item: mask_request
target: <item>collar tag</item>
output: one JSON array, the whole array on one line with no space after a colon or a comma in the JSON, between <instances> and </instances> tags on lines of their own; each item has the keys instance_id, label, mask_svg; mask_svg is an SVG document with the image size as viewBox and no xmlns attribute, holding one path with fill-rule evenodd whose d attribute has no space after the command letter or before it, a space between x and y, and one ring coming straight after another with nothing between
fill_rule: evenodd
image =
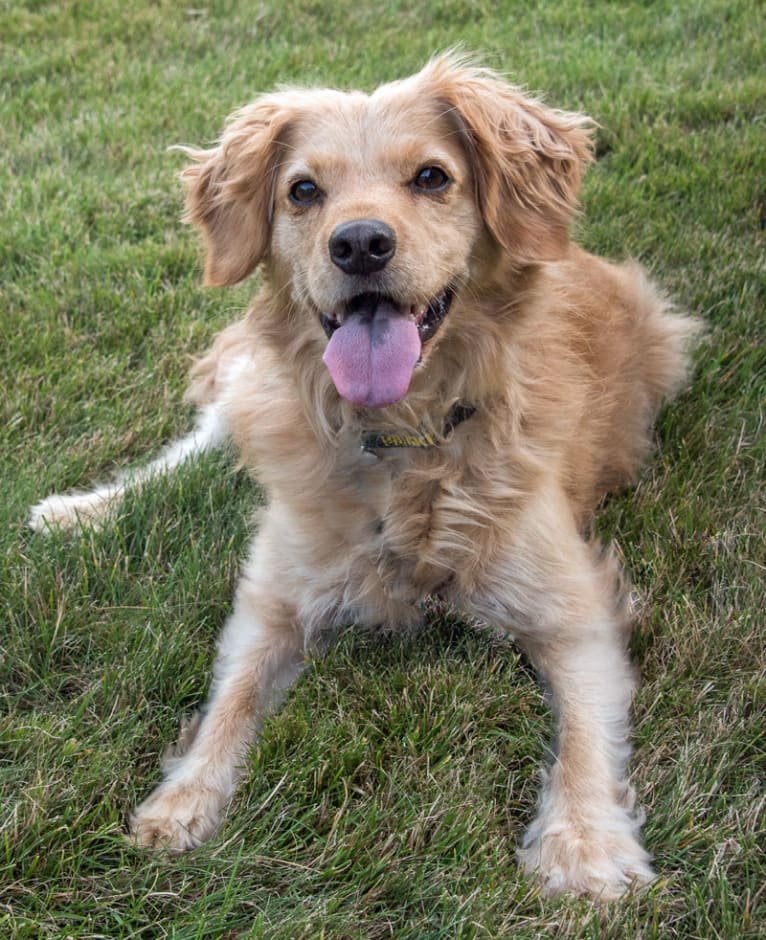
<instances>
[{"instance_id":1,"label":"collar tag","mask_svg":"<svg viewBox=\"0 0 766 940\"><path fill-rule=\"evenodd\" d=\"M458 425L472 416L476 410L475 406L464 402L456 402L446 417L441 438L423 429L416 432L402 431L366 431L361 433L361 446L364 451L373 451L381 449L400 448L428 448L437 446L444 441Z\"/></svg>"}]
</instances>

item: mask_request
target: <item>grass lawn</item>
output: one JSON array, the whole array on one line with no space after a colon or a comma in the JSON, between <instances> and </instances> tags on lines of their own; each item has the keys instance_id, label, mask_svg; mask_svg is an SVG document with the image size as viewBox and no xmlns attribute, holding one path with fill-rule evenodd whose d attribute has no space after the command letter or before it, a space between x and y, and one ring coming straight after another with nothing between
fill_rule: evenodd
<instances>
[{"instance_id":1,"label":"grass lawn","mask_svg":"<svg viewBox=\"0 0 766 940\"><path fill-rule=\"evenodd\" d=\"M766 371L766 15L761 0L599 0L363 2L359 0L223 0L193 7L168 0L84 0L65 3L0 1L0 496L0 935L5 937L532 938L538 937L753 938L766 932L764 752L766 748L764 495ZM605 538L617 538L639 597L633 652L643 680L636 702L635 784L648 811L646 838L661 878L647 894L599 910L580 900L545 901L517 870L514 844L531 817L550 719L534 678L513 647L441 615L418 637L377 642L350 634L302 680L253 753L249 778L217 840L186 857L170 859L139 853L123 840L127 812L157 781L158 757L186 714L204 699L216 634L225 616L258 490L219 455L153 486L102 532L40 538L26 529L27 506L51 492L88 483L142 458L189 424L181 399L188 359L244 309L251 287L203 292L196 237L180 223L179 158L168 145L210 143L230 110L278 82L316 82L367 88L417 69L432 52L460 42L558 106L586 111L599 121L598 160L586 181L578 238L593 252L639 258L681 305L709 323L693 384L659 420L657 454L634 491L609 501L597 524Z\"/></svg>"}]
</instances>

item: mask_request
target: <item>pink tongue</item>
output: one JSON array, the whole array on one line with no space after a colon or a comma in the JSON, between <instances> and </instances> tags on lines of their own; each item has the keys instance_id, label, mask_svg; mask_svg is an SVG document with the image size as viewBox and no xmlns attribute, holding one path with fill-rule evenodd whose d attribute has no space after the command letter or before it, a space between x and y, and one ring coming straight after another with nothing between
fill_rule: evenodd
<instances>
[{"instance_id":1,"label":"pink tongue","mask_svg":"<svg viewBox=\"0 0 766 940\"><path fill-rule=\"evenodd\" d=\"M373 310L353 314L332 334L323 358L339 394L356 406L381 407L400 400L407 392L413 371L422 351L417 327L409 317L401 314L393 304L383 301Z\"/></svg>"}]
</instances>

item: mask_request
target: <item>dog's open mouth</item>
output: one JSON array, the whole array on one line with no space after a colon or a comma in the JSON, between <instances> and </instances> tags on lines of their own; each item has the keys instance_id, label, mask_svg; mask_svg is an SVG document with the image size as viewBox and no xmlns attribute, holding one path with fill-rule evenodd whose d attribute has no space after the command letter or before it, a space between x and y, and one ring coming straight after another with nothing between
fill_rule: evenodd
<instances>
[{"instance_id":1,"label":"dog's open mouth","mask_svg":"<svg viewBox=\"0 0 766 940\"><path fill-rule=\"evenodd\" d=\"M369 293L357 295L348 302L341 314L320 314L320 321L329 339L323 360L327 366L339 394L355 405L370 407L383 407L401 399L407 392L415 366L421 360L422 346L433 338L447 315L454 295L454 288L448 287L424 305L404 305L386 296Z\"/></svg>"}]
</instances>

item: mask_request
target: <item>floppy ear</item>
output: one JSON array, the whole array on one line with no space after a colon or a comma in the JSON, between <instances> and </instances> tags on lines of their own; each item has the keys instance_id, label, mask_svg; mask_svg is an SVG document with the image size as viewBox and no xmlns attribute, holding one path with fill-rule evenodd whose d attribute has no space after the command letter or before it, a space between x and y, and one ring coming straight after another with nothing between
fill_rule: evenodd
<instances>
[{"instance_id":1,"label":"floppy ear","mask_svg":"<svg viewBox=\"0 0 766 940\"><path fill-rule=\"evenodd\" d=\"M423 73L426 79L436 83L435 92L456 121L474 170L478 202L488 228L502 247L520 263L559 258L568 241L568 225L577 206L577 197L586 166L592 160L591 141L592 121L580 114L550 109L507 83L491 70L474 67L451 53L432 60Z\"/></svg>"},{"instance_id":2,"label":"floppy ear","mask_svg":"<svg viewBox=\"0 0 766 940\"><path fill-rule=\"evenodd\" d=\"M241 281L253 271L268 248L273 207L273 187L280 146L286 132L289 116L279 94L274 94L261 99L234 113L217 147L206 150L179 148L195 162L183 170L181 175L186 187L186 220L195 224L202 232L206 247L204 283L209 286L227 286Z\"/></svg>"}]
</instances>

